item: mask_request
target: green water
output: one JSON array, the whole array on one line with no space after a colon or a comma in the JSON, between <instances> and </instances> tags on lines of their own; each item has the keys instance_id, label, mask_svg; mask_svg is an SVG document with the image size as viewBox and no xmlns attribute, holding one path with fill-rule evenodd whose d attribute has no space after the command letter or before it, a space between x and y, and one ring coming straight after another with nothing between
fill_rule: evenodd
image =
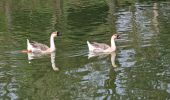
<instances>
[{"instance_id":1,"label":"green water","mask_svg":"<svg viewBox=\"0 0 170 100\"><path fill-rule=\"evenodd\" d=\"M0 3L0 100L104 100L170 100L170 38L170 3L165 0L157 2L147 1L149 2L144 2L141 0L134 2L125 2L121 0L117 2L112 2L115 0L1 0ZM18 52L21 50L26 49L26 38L38 41L45 44L49 44L49 37L51 32L57 30L61 32L63 36L55 38L55 42L57 50L52 57L49 55L28 61L28 55ZM88 59L88 50L86 42L87 40L92 41L102 42L110 44L110 38L114 32L120 35L121 39L116 40L117 50L115 54L103 56L95 57ZM55 71L52 65L59 69L59 71ZM115 62L117 67L113 67Z\"/></svg>"}]
</instances>

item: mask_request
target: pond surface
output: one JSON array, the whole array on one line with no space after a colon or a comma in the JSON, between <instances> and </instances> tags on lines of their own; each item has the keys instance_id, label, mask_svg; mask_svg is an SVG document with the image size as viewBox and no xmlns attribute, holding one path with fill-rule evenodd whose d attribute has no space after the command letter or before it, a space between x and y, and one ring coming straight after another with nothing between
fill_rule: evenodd
<instances>
[{"instance_id":1,"label":"pond surface","mask_svg":"<svg viewBox=\"0 0 170 100\"><path fill-rule=\"evenodd\" d=\"M19 0L1 0L0 3L0 80L0 100L19 100L74 100L123 100L170 100L170 15L170 2L144 2L120 2L113 2L113 0L68 0ZM26 38L38 41L45 44L49 44L49 37L51 32L56 30L62 32L63 36L55 38L55 42L57 49L55 53L50 55L30 60L28 60L29 54L20 53L20 50L26 49ZM86 42L87 40L101 42L110 44L110 37L115 33L120 35L121 39L116 40L117 50L116 52L108 55L103 55L88 59L88 48ZM55 71L56 67L59 71Z\"/></svg>"}]
</instances>

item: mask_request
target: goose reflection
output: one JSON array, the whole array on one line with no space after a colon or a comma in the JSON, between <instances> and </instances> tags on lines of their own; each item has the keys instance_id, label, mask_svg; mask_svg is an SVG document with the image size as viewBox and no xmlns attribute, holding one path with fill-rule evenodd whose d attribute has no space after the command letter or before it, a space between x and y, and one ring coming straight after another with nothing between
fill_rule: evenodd
<instances>
[{"instance_id":1,"label":"goose reflection","mask_svg":"<svg viewBox=\"0 0 170 100\"><path fill-rule=\"evenodd\" d=\"M28 55L28 60L30 64L31 62L31 60L36 59L42 58L48 56L52 57L51 58L51 64L54 71L59 71L59 68L56 66L55 61L55 56L56 56L55 52L52 52L47 54L37 53L27 53Z\"/></svg>"},{"instance_id":2,"label":"goose reflection","mask_svg":"<svg viewBox=\"0 0 170 100\"><path fill-rule=\"evenodd\" d=\"M95 57L102 58L104 58L108 56L109 55L111 55L111 63L113 67L117 67L117 65L115 63L116 52L106 53L97 53L89 52L88 57L88 59Z\"/></svg>"}]
</instances>

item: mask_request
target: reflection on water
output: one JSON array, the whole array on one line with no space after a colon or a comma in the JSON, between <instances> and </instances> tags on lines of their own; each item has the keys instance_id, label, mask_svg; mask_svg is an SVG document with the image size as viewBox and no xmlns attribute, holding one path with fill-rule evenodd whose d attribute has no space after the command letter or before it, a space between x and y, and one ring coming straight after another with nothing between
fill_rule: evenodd
<instances>
[{"instance_id":1,"label":"reflection on water","mask_svg":"<svg viewBox=\"0 0 170 100\"><path fill-rule=\"evenodd\" d=\"M55 62L55 58L56 54L57 53L53 52L49 54L35 53L27 53L28 55L28 60L30 64L31 62L31 60L35 59L39 59L45 57L45 56L49 56L50 54L51 60L51 65L54 71L59 71L59 69L56 65Z\"/></svg>"},{"instance_id":2,"label":"reflection on water","mask_svg":"<svg viewBox=\"0 0 170 100\"><path fill-rule=\"evenodd\" d=\"M170 92L170 38L170 22L169 15L170 3L165 0L157 2L138 0L139 2L133 2L134 0L124 2L124 0L108 0L104 1L100 0L76 0L76 2L72 0L13 0L1 0L0 3L0 80L0 99L4 100L8 99L15 100L19 99L24 100L59 100L98 99L118 100L123 99L136 100L140 99L145 100L151 99L156 100L168 100ZM32 37L38 41L48 43L46 40L52 30L58 30L64 33L62 37L55 40L56 48L56 52L48 55L41 55L29 54L27 59L27 55L15 51L26 48L26 38ZM113 32L121 35L121 38L116 43L118 50L112 54L98 55L88 55L88 49L86 43L87 40L92 40L99 42L110 43L110 39L108 39ZM27 63L29 59L31 63ZM88 59L88 56L93 58ZM53 70L60 70L56 72Z\"/></svg>"},{"instance_id":3,"label":"reflection on water","mask_svg":"<svg viewBox=\"0 0 170 100\"><path fill-rule=\"evenodd\" d=\"M106 53L97 53L89 52L88 57L88 59L95 57L104 58L108 56L109 54L111 57L110 61L111 59L111 63L113 67L117 67L117 65L115 63L116 52Z\"/></svg>"}]
</instances>

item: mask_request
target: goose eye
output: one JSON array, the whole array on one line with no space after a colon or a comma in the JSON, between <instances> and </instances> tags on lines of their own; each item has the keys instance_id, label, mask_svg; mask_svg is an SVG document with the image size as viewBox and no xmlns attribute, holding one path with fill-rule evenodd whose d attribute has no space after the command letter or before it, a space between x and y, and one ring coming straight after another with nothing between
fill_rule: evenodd
<instances>
[{"instance_id":1,"label":"goose eye","mask_svg":"<svg viewBox=\"0 0 170 100\"><path fill-rule=\"evenodd\" d=\"M62 35L61 32L57 32L57 36L61 36Z\"/></svg>"},{"instance_id":2,"label":"goose eye","mask_svg":"<svg viewBox=\"0 0 170 100\"><path fill-rule=\"evenodd\" d=\"M120 35L117 35L117 39L120 39Z\"/></svg>"}]
</instances>

